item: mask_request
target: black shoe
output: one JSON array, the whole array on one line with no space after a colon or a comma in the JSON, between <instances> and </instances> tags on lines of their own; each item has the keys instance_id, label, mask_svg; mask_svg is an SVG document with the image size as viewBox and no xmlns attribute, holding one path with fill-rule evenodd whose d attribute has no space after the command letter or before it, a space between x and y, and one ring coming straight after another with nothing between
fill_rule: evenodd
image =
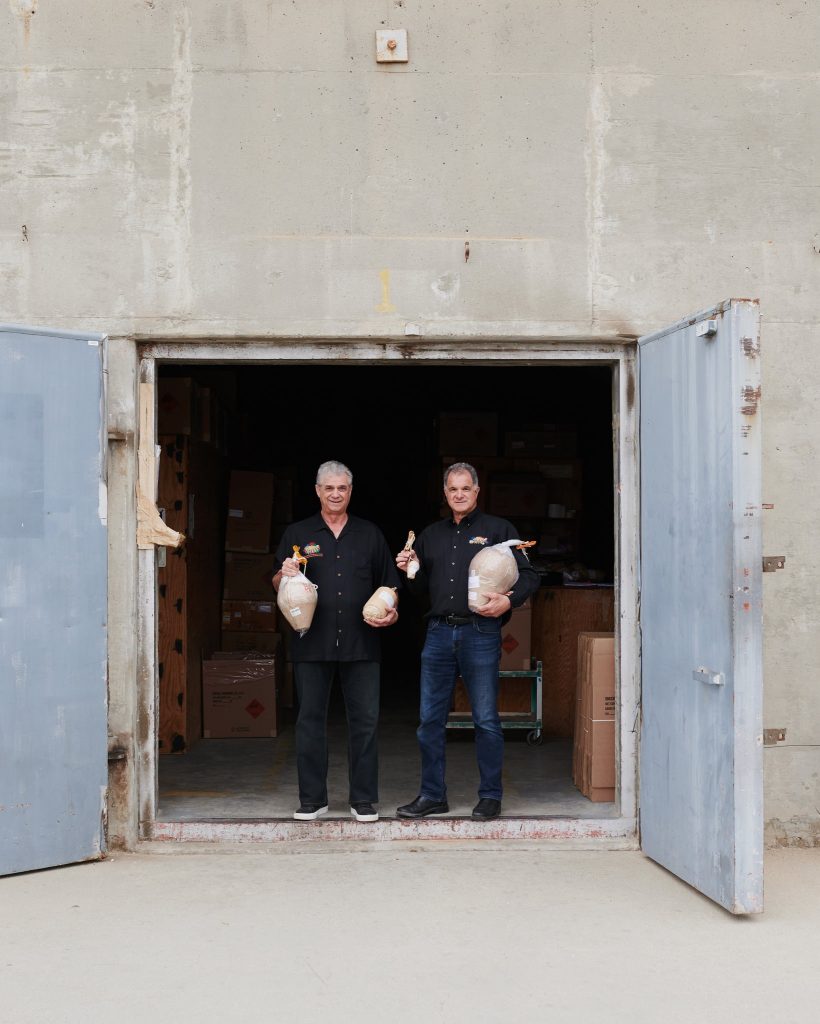
<instances>
[{"instance_id":1,"label":"black shoe","mask_svg":"<svg viewBox=\"0 0 820 1024\"><path fill-rule=\"evenodd\" d=\"M482 798L474 808L472 812L472 819L476 820L485 821L497 818L500 814L501 808L501 802L497 800Z\"/></svg>"},{"instance_id":2,"label":"black shoe","mask_svg":"<svg viewBox=\"0 0 820 1024\"><path fill-rule=\"evenodd\" d=\"M353 818L358 821L365 822L376 822L379 818L378 812L372 804L368 802L361 802L359 803L350 805L350 811Z\"/></svg>"},{"instance_id":3,"label":"black shoe","mask_svg":"<svg viewBox=\"0 0 820 1024\"><path fill-rule=\"evenodd\" d=\"M446 801L438 801L419 796L409 804L401 806L397 809L397 816L401 818L418 818L433 814L441 814L449 812L449 807Z\"/></svg>"},{"instance_id":4,"label":"black shoe","mask_svg":"<svg viewBox=\"0 0 820 1024\"><path fill-rule=\"evenodd\" d=\"M294 814L293 816L295 820L314 820L328 812L328 805L321 806L310 804L302 804Z\"/></svg>"}]
</instances>

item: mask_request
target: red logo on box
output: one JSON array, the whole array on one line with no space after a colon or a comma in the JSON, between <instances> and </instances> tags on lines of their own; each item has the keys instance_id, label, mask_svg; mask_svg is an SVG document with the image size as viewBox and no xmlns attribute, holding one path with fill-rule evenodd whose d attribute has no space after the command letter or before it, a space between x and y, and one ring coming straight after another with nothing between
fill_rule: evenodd
<instances>
[{"instance_id":1,"label":"red logo on box","mask_svg":"<svg viewBox=\"0 0 820 1024\"><path fill-rule=\"evenodd\" d=\"M258 718L265 710L265 707L256 698L247 705L246 710L254 719Z\"/></svg>"},{"instance_id":2,"label":"red logo on box","mask_svg":"<svg viewBox=\"0 0 820 1024\"><path fill-rule=\"evenodd\" d=\"M512 634L509 634L502 639L501 645L504 651L508 654L512 653L520 644Z\"/></svg>"}]
</instances>

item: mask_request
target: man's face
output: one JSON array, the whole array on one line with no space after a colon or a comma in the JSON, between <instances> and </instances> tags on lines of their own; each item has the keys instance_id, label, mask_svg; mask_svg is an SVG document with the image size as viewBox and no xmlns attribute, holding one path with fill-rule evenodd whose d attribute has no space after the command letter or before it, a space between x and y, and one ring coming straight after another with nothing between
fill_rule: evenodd
<instances>
[{"instance_id":1,"label":"man's face","mask_svg":"<svg viewBox=\"0 0 820 1024\"><path fill-rule=\"evenodd\" d=\"M345 512L349 504L352 492L352 486L345 474L323 476L321 483L316 485L316 492L319 497L322 513L338 515Z\"/></svg>"},{"instance_id":2,"label":"man's face","mask_svg":"<svg viewBox=\"0 0 820 1024\"><path fill-rule=\"evenodd\" d=\"M448 476L444 491L448 505L454 513L467 514L475 508L479 491L479 487L473 483L470 473L465 471L458 471L452 473Z\"/></svg>"}]
</instances>

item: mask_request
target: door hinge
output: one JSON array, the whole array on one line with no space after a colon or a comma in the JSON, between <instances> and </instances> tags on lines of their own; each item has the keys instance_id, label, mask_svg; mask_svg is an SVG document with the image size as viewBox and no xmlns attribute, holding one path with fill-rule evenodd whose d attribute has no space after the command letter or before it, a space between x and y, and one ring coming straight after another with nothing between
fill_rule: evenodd
<instances>
[{"instance_id":1,"label":"door hinge","mask_svg":"<svg viewBox=\"0 0 820 1024\"><path fill-rule=\"evenodd\" d=\"M763 556L762 563L762 572L774 572L785 567L785 556Z\"/></svg>"},{"instance_id":2,"label":"door hinge","mask_svg":"<svg viewBox=\"0 0 820 1024\"><path fill-rule=\"evenodd\" d=\"M786 736L786 728L771 728L763 730L763 746L771 746L785 742Z\"/></svg>"}]
</instances>

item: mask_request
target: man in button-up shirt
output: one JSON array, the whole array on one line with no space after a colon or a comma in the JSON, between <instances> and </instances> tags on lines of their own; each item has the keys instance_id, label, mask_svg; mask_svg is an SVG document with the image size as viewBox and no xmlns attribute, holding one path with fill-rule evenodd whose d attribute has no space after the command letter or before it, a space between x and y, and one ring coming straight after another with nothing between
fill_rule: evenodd
<instances>
[{"instance_id":1,"label":"man in button-up shirt","mask_svg":"<svg viewBox=\"0 0 820 1024\"><path fill-rule=\"evenodd\" d=\"M524 603L539 586L539 579L523 551L514 551L520 575L509 594L493 594L477 614L468 608L468 569L473 556L483 547L518 537L510 522L480 511L477 506L479 490L476 470L468 463L455 463L444 474L444 493L452 515L424 529L413 551L401 551L395 560L403 572L414 557L421 563L417 575L406 583L411 592L428 595L430 603L426 641L422 652L420 722L417 733L422 759L422 776L419 797L396 811L400 817L415 818L449 811L445 780L446 723L457 675L462 676L470 698L480 779L479 800L471 815L475 820L491 820L500 814L502 794L503 735L497 708L501 625L509 619L511 609Z\"/></svg>"},{"instance_id":2,"label":"man in button-up shirt","mask_svg":"<svg viewBox=\"0 0 820 1024\"><path fill-rule=\"evenodd\" d=\"M327 715L332 682L338 670L346 709L349 737L350 811L358 821L377 821L378 783L377 738L380 677L380 638L375 630L397 622L398 612L392 608L383 619L363 621L362 609L378 586L399 587L399 577L383 534L373 523L347 514L353 479L349 468L338 462L325 462L319 468L315 485L321 511L311 517L291 525L284 533L276 553L273 584L278 591L282 576L296 576L300 567L292 555L295 544L307 560L306 577L317 586L317 605L311 627L303 636L293 636L291 651L299 710L296 726L296 743L300 806L293 816L298 820L313 820L328 811L327 776Z\"/></svg>"}]
</instances>

